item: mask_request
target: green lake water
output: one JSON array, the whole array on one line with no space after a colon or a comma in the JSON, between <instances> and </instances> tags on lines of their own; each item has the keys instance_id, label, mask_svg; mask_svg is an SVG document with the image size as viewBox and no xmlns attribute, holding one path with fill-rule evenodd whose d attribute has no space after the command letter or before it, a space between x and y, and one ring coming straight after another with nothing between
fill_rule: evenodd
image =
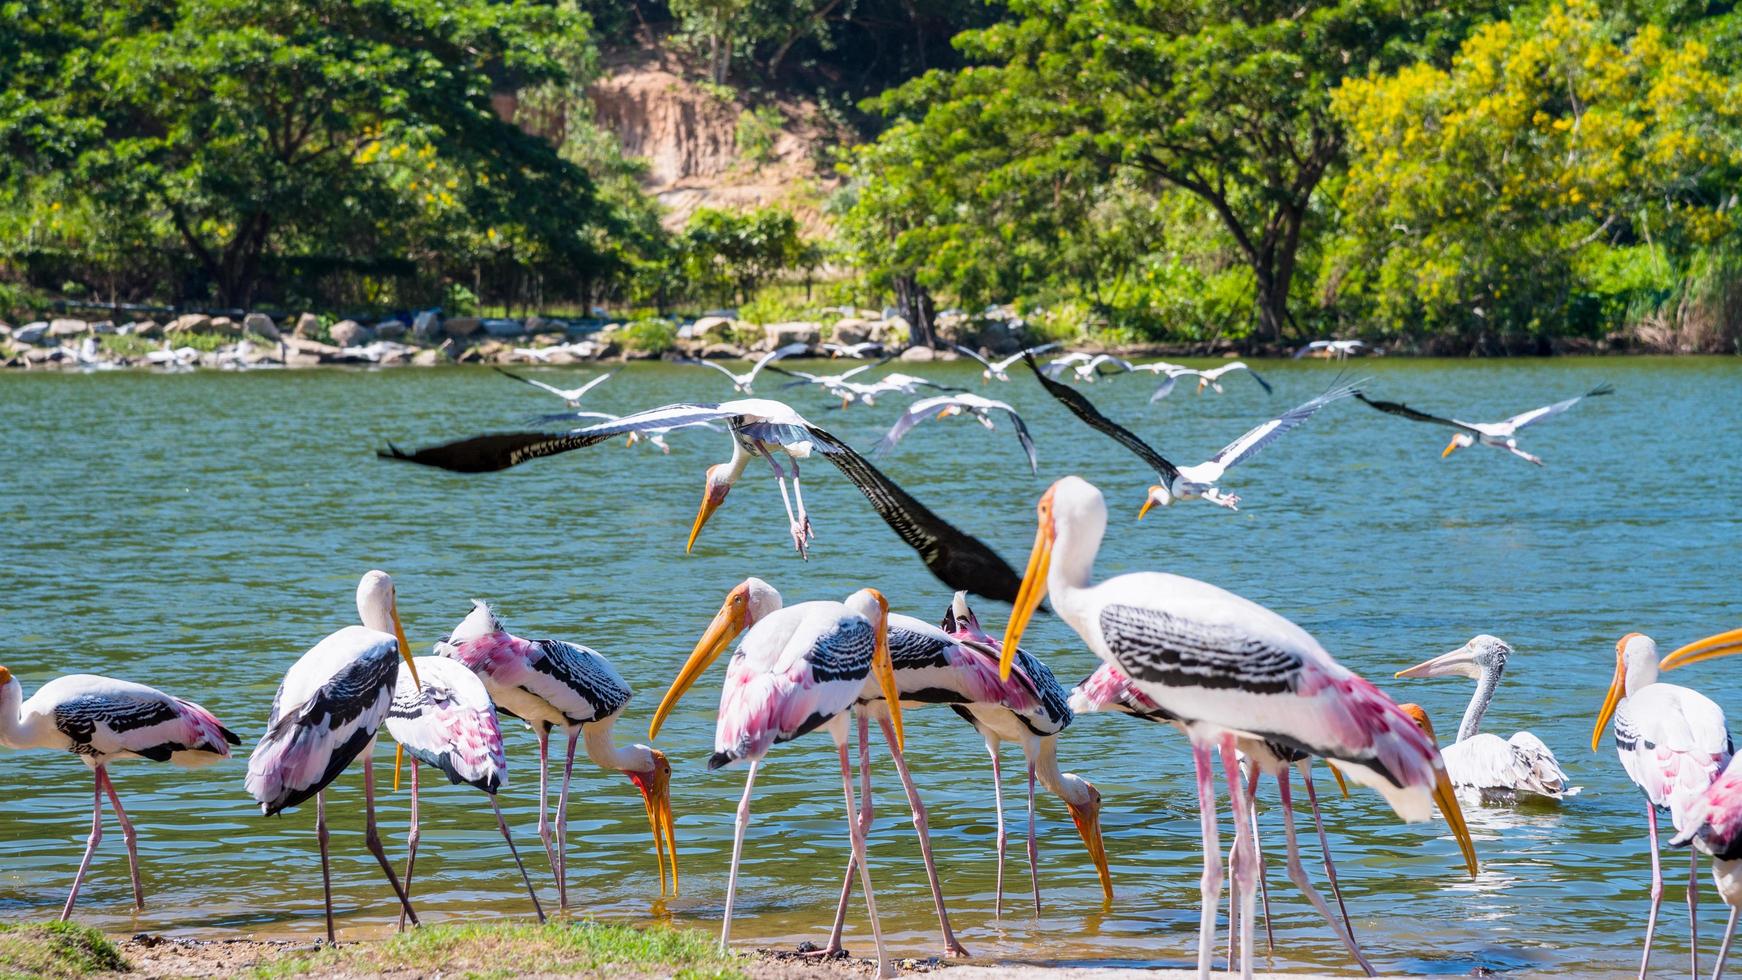
<instances>
[{"instance_id":1,"label":"green lake water","mask_svg":"<svg viewBox=\"0 0 1742 980\"><path fill-rule=\"evenodd\" d=\"M107 836L80 901L79 919L105 929L213 937L318 933L322 927L312 808L263 819L243 789L244 757L262 729L282 671L323 635L353 621L356 578L372 566L394 574L409 637L421 651L461 620L472 596L492 600L515 632L585 642L611 658L637 690L618 738L643 741L652 710L729 587L756 573L797 601L879 586L897 610L936 620L950 596L825 462L804 469L817 538L808 564L792 554L773 481L753 467L687 558L682 549L707 464L726 458L727 436L699 429L672 434L673 453L612 443L497 474L467 476L377 462L373 450L514 426L555 401L484 369L0 375L0 486L8 511L0 559L1 661L32 690L55 674L91 670L149 683L204 703L245 739L239 758L193 773L142 762L118 764L114 778L140 831L148 910L132 915L120 833ZM1630 974L1635 967L1650 882L1642 802L1609 748L1588 749L1619 635L1638 629L1672 646L1741 623L1742 360L1612 359L1259 363L1276 395L1232 375L1222 396L1180 390L1150 407L1148 377L1126 377L1088 389L1097 402L1183 464L1202 460L1257 420L1322 391L1340 371L1371 378L1372 393L1449 414L1491 420L1612 382L1617 391L1524 434L1544 468L1480 447L1439 458L1447 434L1343 401L1232 473L1223 485L1244 499L1237 515L1196 500L1134 519L1152 474L1134 457L1078 423L1021 372L988 390L1023 409L1039 447L1041 475L1031 477L1006 426L991 434L962 418L920 425L882 466L911 492L1021 566L1033 537L1035 500L1053 478L1075 472L1104 488L1114 517L1098 574L1157 568L1205 579L1266 604L1310 630L1342 661L1400 699L1422 702L1449 736L1471 692L1468 681L1392 681L1392 672L1492 631L1518 650L1485 728L1541 735L1585 792L1561 806L1467 810L1483 868L1469 880L1441 823L1403 826L1371 792L1341 800L1321 777L1328 826L1354 928L1381 971ZM1005 915L993 916L993 792L983 741L950 711L934 708L910 713L907 739L959 937L975 955L1065 963L1189 965L1195 954L1200 849L1189 750L1170 729L1109 715L1082 717L1060 740L1061 763L1099 786L1117 896L1107 908L1062 803L1042 792L1038 802L1043 910L1026 900L1020 755L1010 747L1004 770L1012 836ZM580 762L571 813L571 896L587 916L718 928L742 771L706 772L722 661L668 719L658 744L672 757L683 894L661 902L642 804L628 780ZM830 740L820 732L774 751L757 782L734 935L749 946L824 939L848 849ZM71 756L35 751L0 755L0 921L44 920L57 913L89 832L90 776ZM531 914L482 796L466 786L427 790L416 897L427 922ZM925 956L938 950L929 896L902 796L884 752L874 749L878 787L871 870L894 951ZM361 840L359 771L335 784L335 893L345 937L390 929L396 909ZM1261 790L1278 966L1348 969L1341 947L1283 876L1274 785ZM620 413L674 400L730 397L714 371L639 363L593 391L587 407ZM556 901L535 835L535 739L506 722L511 777L502 798L529 865ZM907 399L841 411L810 391L787 393L800 411L866 450ZM1686 971L1685 853L1668 850L1657 971ZM1061 621L1038 617L1024 643L1072 684L1097 663ZM1671 676L1742 712L1742 661L1702 665ZM1701 935L1708 965L1725 915L1702 865ZM382 783L389 851L402 852L407 799ZM915 372L982 390L969 366L940 363ZM855 902L848 945L868 954L870 934ZM981 601L981 620L1000 629L1007 609ZM591 371L527 369L572 384Z\"/></svg>"}]
</instances>

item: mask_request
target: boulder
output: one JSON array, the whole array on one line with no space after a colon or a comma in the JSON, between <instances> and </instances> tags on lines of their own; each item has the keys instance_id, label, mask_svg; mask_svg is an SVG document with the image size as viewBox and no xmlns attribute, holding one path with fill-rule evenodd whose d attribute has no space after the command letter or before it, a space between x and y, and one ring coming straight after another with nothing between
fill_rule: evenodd
<instances>
[{"instance_id":1,"label":"boulder","mask_svg":"<svg viewBox=\"0 0 1742 980\"><path fill-rule=\"evenodd\" d=\"M524 335L526 331L525 325L517 320L498 318L481 320L480 325L485 334L492 337L516 337Z\"/></svg>"},{"instance_id":2,"label":"boulder","mask_svg":"<svg viewBox=\"0 0 1742 980\"><path fill-rule=\"evenodd\" d=\"M271 317L262 313L250 313L243 319L243 328L246 333L255 335L268 340L276 341L281 339L281 334L275 323Z\"/></svg>"},{"instance_id":3,"label":"boulder","mask_svg":"<svg viewBox=\"0 0 1742 980\"><path fill-rule=\"evenodd\" d=\"M434 341L442 337L442 322L438 314L431 309L418 313L414 318L411 329L412 337L422 341Z\"/></svg>"},{"instance_id":4,"label":"boulder","mask_svg":"<svg viewBox=\"0 0 1742 980\"><path fill-rule=\"evenodd\" d=\"M49 336L57 338L64 338L81 336L89 332L88 324L83 320L71 318L56 318L51 321L49 327Z\"/></svg>"},{"instance_id":5,"label":"boulder","mask_svg":"<svg viewBox=\"0 0 1742 980\"><path fill-rule=\"evenodd\" d=\"M403 338L407 332L408 327L403 321L396 319L390 319L376 324L373 329L374 336L380 339L397 341Z\"/></svg>"},{"instance_id":6,"label":"boulder","mask_svg":"<svg viewBox=\"0 0 1742 980\"><path fill-rule=\"evenodd\" d=\"M212 321L210 317L203 314L191 313L175 318L165 327L165 334L172 335L206 332Z\"/></svg>"},{"instance_id":7,"label":"boulder","mask_svg":"<svg viewBox=\"0 0 1742 980\"><path fill-rule=\"evenodd\" d=\"M426 348L417 351L411 358L411 365L416 366L433 366L441 364L445 358L444 352L436 348Z\"/></svg>"},{"instance_id":8,"label":"boulder","mask_svg":"<svg viewBox=\"0 0 1742 980\"><path fill-rule=\"evenodd\" d=\"M584 359L568 346L552 351L545 357L544 363L552 365L569 365L582 363Z\"/></svg>"},{"instance_id":9,"label":"boulder","mask_svg":"<svg viewBox=\"0 0 1742 980\"><path fill-rule=\"evenodd\" d=\"M27 365L35 365L59 363L70 356L68 352L57 346L47 348L37 347L25 351L23 357Z\"/></svg>"},{"instance_id":10,"label":"boulder","mask_svg":"<svg viewBox=\"0 0 1742 980\"><path fill-rule=\"evenodd\" d=\"M239 337L242 332L242 326L228 317L218 317L210 320L204 332L222 336Z\"/></svg>"},{"instance_id":11,"label":"boulder","mask_svg":"<svg viewBox=\"0 0 1742 980\"><path fill-rule=\"evenodd\" d=\"M330 327L329 334L333 343L341 347L349 347L360 346L369 342L371 338L370 330L353 320L343 320Z\"/></svg>"},{"instance_id":12,"label":"boulder","mask_svg":"<svg viewBox=\"0 0 1742 980\"><path fill-rule=\"evenodd\" d=\"M341 353L341 348L308 338L294 336L281 342L289 353L297 355L311 356L316 358L335 357Z\"/></svg>"},{"instance_id":13,"label":"boulder","mask_svg":"<svg viewBox=\"0 0 1742 980\"><path fill-rule=\"evenodd\" d=\"M442 328L448 337L459 338L468 337L479 331L482 320L476 317L450 317L442 322Z\"/></svg>"},{"instance_id":14,"label":"boulder","mask_svg":"<svg viewBox=\"0 0 1742 980\"><path fill-rule=\"evenodd\" d=\"M727 335L737 324L730 318L722 316L704 316L695 320L691 327L691 336L703 338L713 339Z\"/></svg>"},{"instance_id":15,"label":"boulder","mask_svg":"<svg viewBox=\"0 0 1742 980\"><path fill-rule=\"evenodd\" d=\"M926 346L917 346L909 348L901 353L899 360L905 362L929 362L939 359L937 352Z\"/></svg>"},{"instance_id":16,"label":"boulder","mask_svg":"<svg viewBox=\"0 0 1742 980\"><path fill-rule=\"evenodd\" d=\"M116 326L112 321L106 320L92 322L89 326L91 333L101 335L111 335L116 333Z\"/></svg>"},{"instance_id":17,"label":"boulder","mask_svg":"<svg viewBox=\"0 0 1742 980\"><path fill-rule=\"evenodd\" d=\"M49 336L50 324L44 321L36 321L15 329L12 335L12 341L23 344L36 344L45 342Z\"/></svg>"},{"instance_id":18,"label":"boulder","mask_svg":"<svg viewBox=\"0 0 1742 980\"><path fill-rule=\"evenodd\" d=\"M154 321L146 320L133 323L121 328L121 332L143 338L161 338L164 334L164 327Z\"/></svg>"},{"instance_id":19,"label":"boulder","mask_svg":"<svg viewBox=\"0 0 1742 980\"><path fill-rule=\"evenodd\" d=\"M567 324L560 320L534 316L525 320L525 329L527 333L534 335L564 335L567 331Z\"/></svg>"},{"instance_id":20,"label":"boulder","mask_svg":"<svg viewBox=\"0 0 1742 980\"><path fill-rule=\"evenodd\" d=\"M298 318L292 335L301 338L314 338L320 331L320 324L319 319L314 313L304 312Z\"/></svg>"},{"instance_id":21,"label":"boulder","mask_svg":"<svg viewBox=\"0 0 1742 980\"><path fill-rule=\"evenodd\" d=\"M837 321L833 327L832 340L837 343L847 345L862 343L871 340L872 325L868 321L855 317L846 317Z\"/></svg>"},{"instance_id":22,"label":"boulder","mask_svg":"<svg viewBox=\"0 0 1742 980\"><path fill-rule=\"evenodd\" d=\"M866 339L889 345L904 342L911 337L911 324L903 317L897 315L874 321L869 324L869 335Z\"/></svg>"},{"instance_id":23,"label":"boulder","mask_svg":"<svg viewBox=\"0 0 1742 980\"><path fill-rule=\"evenodd\" d=\"M764 327L765 343L774 349L792 343L802 343L813 347L821 341L821 326L814 322L796 321L784 323L769 324Z\"/></svg>"},{"instance_id":24,"label":"boulder","mask_svg":"<svg viewBox=\"0 0 1742 980\"><path fill-rule=\"evenodd\" d=\"M713 343L705 346L700 352L700 357L707 359L743 359L747 353L740 347L734 344L726 343Z\"/></svg>"}]
</instances>

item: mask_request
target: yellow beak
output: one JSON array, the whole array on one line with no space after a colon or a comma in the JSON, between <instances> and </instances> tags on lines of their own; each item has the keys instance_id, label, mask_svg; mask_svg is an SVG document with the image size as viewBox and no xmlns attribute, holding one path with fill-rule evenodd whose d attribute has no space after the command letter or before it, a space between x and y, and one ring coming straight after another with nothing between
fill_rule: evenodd
<instances>
[{"instance_id":1,"label":"yellow beak","mask_svg":"<svg viewBox=\"0 0 1742 980\"><path fill-rule=\"evenodd\" d=\"M1599 714L1591 739L1591 749L1597 752L1600 738L1615 711L1619 701L1623 696L1625 688L1625 665L1621 654L1618 649L1614 675Z\"/></svg>"},{"instance_id":2,"label":"yellow beak","mask_svg":"<svg viewBox=\"0 0 1742 980\"><path fill-rule=\"evenodd\" d=\"M420 691L422 686L416 668L410 645L405 635L395 600L390 608L390 614L399 651L407 666L414 682Z\"/></svg>"},{"instance_id":3,"label":"yellow beak","mask_svg":"<svg viewBox=\"0 0 1742 980\"><path fill-rule=\"evenodd\" d=\"M884 697L889 711L892 728L895 734L897 750L905 751L904 734L900 703L900 692L894 672L888 643L887 602L878 590L871 590L876 597L881 610L875 625L876 634L872 668Z\"/></svg>"},{"instance_id":4,"label":"yellow beak","mask_svg":"<svg viewBox=\"0 0 1742 980\"><path fill-rule=\"evenodd\" d=\"M1019 642L1028 623L1045 594L1055 531L1048 516L1043 515L1027 567L1004 635L1000 663L1000 679L1008 680ZM1043 499L1043 504L1050 503L1050 495ZM1050 506L1045 511L1050 514Z\"/></svg>"},{"instance_id":5,"label":"yellow beak","mask_svg":"<svg viewBox=\"0 0 1742 980\"><path fill-rule=\"evenodd\" d=\"M1111 903L1113 899L1113 888L1099 820L1099 804L1092 804L1079 807L1073 804L1067 804L1074 822L1087 848L1103 889L1105 902Z\"/></svg>"},{"instance_id":6,"label":"yellow beak","mask_svg":"<svg viewBox=\"0 0 1742 980\"><path fill-rule=\"evenodd\" d=\"M1742 629L1735 629L1688 644L1672 652L1661 661L1659 669L1668 670L1699 662L1742 652Z\"/></svg>"},{"instance_id":7,"label":"yellow beak","mask_svg":"<svg viewBox=\"0 0 1742 980\"><path fill-rule=\"evenodd\" d=\"M1154 496L1146 496L1145 501L1141 507L1138 516L1139 522L1145 517L1147 513L1154 505Z\"/></svg>"},{"instance_id":8,"label":"yellow beak","mask_svg":"<svg viewBox=\"0 0 1742 980\"><path fill-rule=\"evenodd\" d=\"M704 489L704 497L693 523L686 545L686 555L691 553L693 546L705 524L714 512L720 507L724 500L724 496L715 497L711 491L712 487L711 481Z\"/></svg>"},{"instance_id":9,"label":"yellow beak","mask_svg":"<svg viewBox=\"0 0 1742 980\"><path fill-rule=\"evenodd\" d=\"M642 791L655 845L657 862L661 879L661 893L666 894L666 856L669 852L670 874L670 895L678 895L678 867L676 853L674 820L671 812L670 797L670 768L663 754L655 750L654 755L656 762L654 770L648 773L630 773L631 778Z\"/></svg>"},{"instance_id":10,"label":"yellow beak","mask_svg":"<svg viewBox=\"0 0 1742 980\"><path fill-rule=\"evenodd\" d=\"M656 737L665 718L695 681L744 629L744 607L736 588L728 597L666 693L650 724L649 739Z\"/></svg>"},{"instance_id":11,"label":"yellow beak","mask_svg":"<svg viewBox=\"0 0 1742 980\"><path fill-rule=\"evenodd\" d=\"M1445 448L1442 452L1442 459L1447 457L1459 447L1456 439L1453 439Z\"/></svg>"},{"instance_id":12,"label":"yellow beak","mask_svg":"<svg viewBox=\"0 0 1742 980\"><path fill-rule=\"evenodd\" d=\"M1340 790L1343 798L1349 798L1349 793L1346 782L1339 769L1335 766L1328 766Z\"/></svg>"},{"instance_id":13,"label":"yellow beak","mask_svg":"<svg viewBox=\"0 0 1742 980\"><path fill-rule=\"evenodd\" d=\"M1479 873L1474 845L1449 778L1443 766L1437 766L1437 780L1433 795L1436 802L1458 841L1470 876L1475 877Z\"/></svg>"}]
</instances>

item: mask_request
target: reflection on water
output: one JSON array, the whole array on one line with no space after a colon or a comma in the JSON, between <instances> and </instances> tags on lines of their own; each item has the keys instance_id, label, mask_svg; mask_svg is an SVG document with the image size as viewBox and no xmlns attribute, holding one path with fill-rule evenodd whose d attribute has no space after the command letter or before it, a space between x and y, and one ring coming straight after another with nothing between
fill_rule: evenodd
<instances>
[{"instance_id":1,"label":"reflection on water","mask_svg":"<svg viewBox=\"0 0 1742 980\"><path fill-rule=\"evenodd\" d=\"M1476 418L1495 418L1612 380L1618 392L1526 433L1543 469L1479 448L1441 460L1436 433L1344 402L1233 473L1227 487L1246 498L1239 514L1188 502L1131 523L1151 477L1138 460L1078 424L1022 378L996 389L1027 415L1043 474L1030 477L1011 439L958 421L919 427L883 465L918 496L1018 561L1032 538L1033 502L1050 479L1075 471L1102 485L1116 518L1098 572L1164 568L1232 588L1302 623L1344 662L1438 717L1457 717L1470 694L1467 682L1390 680L1390 673L1491 630L1518 649L1486 726L1502 736L1527 728L1550 744L1584 793L1558 808L1467 809L1484 870L1471 882L1443 825L1401 826L1373 793L1320 794L1353 927L1382 971L1632 974L1650 885L1641 803L1610 752L1587 749L1619 635L1640 628L1670 644L1742 622L1733 559L1742 540L1732 460L1742 448L1735 360L1566 360L1497 362L1366 361L1376 394ZM10 424L0 476L11 517L0 575L10 668L32 689L54 674L90 669L156 684L203 702L253 744L284 668L319 637L351 620L356 576L375 565L394 573L410 639L422 648L458 623L473 596L493 599L520 633L584 641L610 656L639 691L618 737L639 739L655 702L729 587L754 572L799 600L879 585L900 611L936 619L949 597L828 466L805 469L817 540L808 564L790 554L777 492L748 478L686 559L682 545L706 465L725 457L724 435L677 432L671 456L614 444L498 474L468 477L378 464L373 449L511 425L553 405L485 370L0 377L0 411ZM1042 910L1028 896L1020 758L1005 758L1010 835L1004 917L993 916L995 816L983 742L953 713L913 711L908 742L958 935L974 954L1049 962L1189 966L1194 958L1201 859L1189 755L1171 729L1103 715L1085 717L1060 740L1061 763L1099 786L1117 897L1108 909L1063 805L1044 793L1037 799ZM320 883L309 811L266 820L249 806L240 759L192 774L141 762L116 766L116 782L140 831L149 909L133 918L119 834L107 835L81 901L81 919L107 929L207 936L320 932ZM658 744L671 755L684 894L661 902L643 805L627 780L580 763L572 815L571 895L584 915L718 927L741 771L706 772L718 668L668 720ZM733 935L747 944L790 944L825 937L848 852L833 752L821 734L777 749L757 781ZM88 833L89 775L69 756L6 753L0 791L0 920L43 919L59 909ZM428 920L529 915L526 898L480 794L427 781L417 892ZM1095 400L1176 457L1204 458L1257 418L1321 390L1338 368L1294 363L1261 367L1280 390L1268 399L1251 386L1146 405L1150 385L1129 379L1094 386ZM893 947L904 955L936 952L935 919L894 773L876 749L878 790L871 868ZM333 788L335 900L347 936L391 929L395 908L361 840L358 774ZM1281 819L1272 785L1261 791L1278 965L1346 968L1341 947L1281 874ZM710 371L634 364L589 396L589 408L618 411L727 392ZM504 808L547 902L555 893L535 836L535 740L513 728ZM1668 850L1658 967L1686 964L1685 856ZM870 446L902 406L835 410L801 392L799 407L858 446ZM1027 640L1069 684L1095 665L1065 625L1042 616ZM1734 706L1742 687L1722 664L1677 677ZM407 799L384 786L382 810L394 852L402 851ZM1712 951L1726 911L1707 889L1700 931ZM1322 881L1310 816L1300 817L1304 864ZM979 389L977 372L942 364L921 372ZM847 940L862 952L871 942L856 899ZM1673 475L1668 486L1638 484L1646 465Z\"/></svg>"}]
</instances>

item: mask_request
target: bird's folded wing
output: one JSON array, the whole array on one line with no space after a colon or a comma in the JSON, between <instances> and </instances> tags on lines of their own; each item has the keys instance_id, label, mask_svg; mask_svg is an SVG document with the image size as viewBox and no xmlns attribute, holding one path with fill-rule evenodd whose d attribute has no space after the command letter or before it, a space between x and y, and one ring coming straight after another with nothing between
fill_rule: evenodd
<instances>
[{"instance_id":1,"label":"bird's folded wing","mask_svg":"<svg viewBox=\"0 0 1742 980\"><path fill-rule=\"evenodd\" d=\"M1030 356L1024 357L1041 384L1054 398L1062 403L1084 422L1107 435L1141 458L1170 484L1178 475L1179 469L1134 434L1101 414L1081 393L1048 377Z\"/></svg>"}]
</instances>

